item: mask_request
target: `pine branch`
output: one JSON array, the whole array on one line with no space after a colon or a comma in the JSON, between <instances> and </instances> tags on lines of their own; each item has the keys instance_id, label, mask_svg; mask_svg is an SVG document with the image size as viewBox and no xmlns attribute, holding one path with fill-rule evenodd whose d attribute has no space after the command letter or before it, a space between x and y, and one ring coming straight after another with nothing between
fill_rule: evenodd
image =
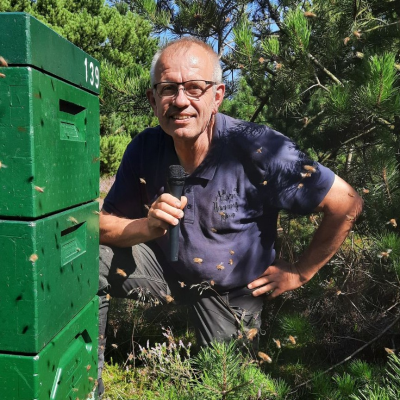
<instances>
[{"instance_id":1,"label":"pine branch","mask_svg":"<svg viewBox=\"0 0 400 400\"><path fill-rule=\"evenodd\" d=\"M308 380L296 386L289 394L292 394L296 392L299 388L304 386L310 383L316 379L317 378L329 372L348 361L367 347L369 346L376 341L381 337L400 320L400 316L399 314L391 324L390 324L382 331L375 337L343 360L329 368L319 374Z\"/></svg>"},{"instance_id":2,"label":"pine branch","mask_svg":"<svg viewBox=\"0 0 400 400\"><path fill-rule=\"evenodd\" d=\"M319 67L336 83L342 86L344 86L339 79L335 76L320 63L311 53L308 53L307 56Z\"/></svg>"},{"instance_id":3,"label":"pine branch","mask_svg":"<svg viewBox=\"0 0 400 400\"><path fill-rule=\"evenodd\" d=\"M257 109L256 110L250 120L250 122L254 122L255 120L258 116L262 110L263 108L267 103L268 99L266 98L264 98L261 102Z\"/></svg>"}]
</instances>

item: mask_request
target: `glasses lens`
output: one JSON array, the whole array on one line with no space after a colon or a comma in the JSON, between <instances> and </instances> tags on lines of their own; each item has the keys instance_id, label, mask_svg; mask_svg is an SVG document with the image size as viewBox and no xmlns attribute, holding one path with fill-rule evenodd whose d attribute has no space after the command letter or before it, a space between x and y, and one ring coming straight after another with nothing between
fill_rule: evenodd
<instances>
[{"instance_id":1,"label":"glasses lens","mask_svg":"<svg viewBox=\"0 0 400 400\"><path fill-rule=\"evenodd\" d=\"M191 80L193 81L184 82L183 84L186 95L190 97L197 98L201 96L206 90L208 85L206 81L200 80ZM162 97L172 97L178 94L179 86L180 84L168 82L158 83L156 87L157 93Z\"/></svg>"}]
</instances>

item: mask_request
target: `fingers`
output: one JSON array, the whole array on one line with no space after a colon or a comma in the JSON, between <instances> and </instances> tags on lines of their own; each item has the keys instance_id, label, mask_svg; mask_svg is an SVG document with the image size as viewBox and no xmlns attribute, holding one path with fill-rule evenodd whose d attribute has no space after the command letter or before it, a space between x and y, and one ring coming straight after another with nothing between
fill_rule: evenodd
<instances>
[{"instance_id":1,"label":"fingers","mask_svg":"<svg viewBox=\"0 0 400 400\"><path fill-rule=\"evenodd\" d=\"M184 216L184 212L181 210L187 205L187 198L183 195L180 200L167 193L160 196L151 206L148 213L148 223L151 230L158 229L162 228L166 233L166 231L170 225L175 226L178 224L180 219Z\"/></svg>"}]
</instances>

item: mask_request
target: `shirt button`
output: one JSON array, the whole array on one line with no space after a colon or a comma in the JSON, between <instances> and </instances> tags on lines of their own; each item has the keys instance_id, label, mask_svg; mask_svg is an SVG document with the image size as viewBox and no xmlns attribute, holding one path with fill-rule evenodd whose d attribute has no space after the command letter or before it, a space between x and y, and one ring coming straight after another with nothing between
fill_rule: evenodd
<instances>
[{"instance_id":1,"label":"shirt button","mask_svg":"<svg viewBox=\"0 0 400 400\"><path fill-rule=\"evenodd\" d=\"M187 209L191 209L192 207L191 203L190 205L189 203L187 206Z\"/></svg>"}]
</instances>

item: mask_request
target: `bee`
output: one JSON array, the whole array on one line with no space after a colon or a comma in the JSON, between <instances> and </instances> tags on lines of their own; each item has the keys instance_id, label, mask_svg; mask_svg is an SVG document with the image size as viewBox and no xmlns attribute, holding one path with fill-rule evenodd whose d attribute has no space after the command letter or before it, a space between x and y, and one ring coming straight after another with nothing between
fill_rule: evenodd
<instances>
[{"instance_id":1,"label":"bee","mask_svg":"<svg viewBox=\"0 0 400 400\"><path fill-rule=\"evenodd\" d=\"M346 37L343 41L344 45L347 45L350 40L350 37Z\"/></svg>"},{"instance_id":2,"label":"bee","mask_svg":"<svg viewBox=\"0 0 400 400\"><path fill-rule=\"evenodd\" d=\"M391 355L391 354L395 354L395 351L391 349L387 348L384 348L384 349L387 353Z\"/></svg>"},{"instance_id":3,"label":"bee","mask_svg":"<svg viewBox=\"0 0 400 400\"><path fill-rule=\"evenodd\" d=\"M91 383L94 379L93 377L88 377L88 379Z\"/></svg>"},{"instance_id":4,"label":"bee","mask_svg":"<svg viewBox=\"0 0 400 400\"><path fill-rule=\"evenodd\" d=\"M356 36L358 39L361 38L361 33L359 31L355 31L353 32L354 36Z\"/></svg>"},{"instance_id":5,"label":"bee","mask_svg":"<svg viewBox=\"0 0 400 400\"><path fill-rule=\"evenodd\" d=\"M91 365L90 364L86 366L86 370L89 371L91 369Z\"/></svg>"},{"instance_id":6,"label":"bee","mask_svg":"<svg viewBox=\"0 0 400 400\"><path fill-rule=\"evenodd\" d=\"M342 293L339 289L336 293L337 296L341 295Z\"/></svg>"},{"instance_id":7,"label":"bee","mask_svg":"<svg viewBox=\"0 0 400 400\"><path fill-rule=\"evenodd\" d=\"M309 118L306 116L302 118L302 121L305 128L307 126L309 122Z\"/></svg>"},{"instance_id":8,"label":"bee","mask_svg":"<svg viewBox=\"0 0 400 400\"><path fill-rule=\"evenodd\" d=\"M348 196L353 197L355 197L355 194L352 193L348 193Z\"/></svg>"},{"instance_id":9,"label":"bee","mask_svg":"<svg viewBox=\"0 0 400 400\"><path fill-rule=\"evenodd\" d=\"M365 188L363 188L363 192L364 194L368 194L370 192L369 189Z\"/></svg>"},{"instance_id":10,"label":"bee","mask_svg":"<svg viewBox=\"0 0 400 400\"><path fill-rule=\"evenodd\" d=\"M74 392L78 392L79 389L75 388L73 388L72 391Z\"/></svg>"},{"instance_id":11,"label":"bee","mask_svg":"<svg viewBox=\"0 0 400 400\"><path fill-rule=\"evenodd\" d=\"M349 221L354 221L355 219L355 217L351 216L346 214L346 219Z\"/></svg>"},{"instance_id":12,"label":"bee","mask_svg":"<svg viewBox=\"0 0 400 400\"><path fill-rule=\"evenodd\" d=\"M76 248L76 251L79 252L82 250L80 248Z\"/></svg>"},{"instance_id":13,"label":"bee","mask_svg":"<svg viewBox=\"0 0 400 400\"><path fill-rule=\"evenodd\" d=\"M267 180L263 180L265 181L261 182L261 185L266 186L268 182Z\"/></svg>"},{"instance_id":14,"label":"bee","mask_svg":"<svg viewBox=\"0 0 400 400\"><path fill-rule=\"evenodd\" d=\"M294 337L291 335L289 335L288 340L289 341L294 345L296 344L296 342L295 337Z\"/></svg>"},{"instance_id":15,"label":"bee","mask_svg":"<svg viewBox=\"0 0 400 400\"><path fill-rule=\"evenodd\" d=\"M0 57L0 66L7 67L8 67L8 64L6 60L1 56Z\"/></svg>"},{"instance_id":16,"label":"bee","mask_svg":"<svg viewBox=\"0 0 400 400\"><path fill-rule=\"evenodd\" d=\"M146 204L144 206L147 211L151 210L150 209L150 206Z\"/></svg>"},{"instance_id":17,"label":"bee","mask_svg":"<svg viewBox=\"0 0 400 400\"><path fill-rule=\"evenodd\" d=\"M273 339L273 340L275 343L278 349L281 349L281 343L279 339Z\"/></svg>"},{"instance_id":18,"label":"bee","mask_svg":"<svg viewBox=\"0 0 400 400\"><path fill-rule=\"evenodd\" d=\"M77 223L78 225L78 220L75 218L71 216L68 218L68 222L69 221L76 225Z\"/></svg>"},{"instance_id":19,"label":"bee","mask_svg":"<svg viewBox=\"0 0 400 400\"><path fill-rule=\"evenodd\" d=\"M123 277L127 277L127 275L125 271L119 268L117 268L116 271L117 274Z\"/></svg>"},{"instance_id":20,"label":"bee","mask_svg":"<svg viewBox=\"0 0 400 400\"><path fill-rule=\"evenodd\" d=\"M5 78L5 75L1 73L0 74L0 78Z\"/></svg>"},{"instance_id":21,"label":"bee","mask_svg":"<svg viewBox=\"0 0 400 400\"><path fill-rule=\"evenodd\" d=\"M224 264L222 262L215 267L219 270L223 270L226 268L222 265Z\"/></svg>"},{"instance_id":22,"label":"bee","mask_svg":"<svg viewBox=\"0 0 400 400\"><path fill-rule=\"evenodd\" d=\"M387 259L392 251L391 249L386 249L388 250L384 251L379 254L378 253L378 258L380 258Z\"/></svg>"},{"instance_id":23,"label":"bee","mask_svg":"<svg viewBox=\"0 0 400 400\"><path fill-rule=\"evenodd\" d=\"M186 286L187 285L183 282L178 281L181 287L182 288Z\"/></svg>"},{"instance_id":24,"label":"bee","mask_svg":"<svg viewBox=\"0 0 400 400\"><path fill-rule=\"evenodd\" d=\"M316 168L310 165L303 165L303 168L307 171L313 173L317 172L316 171Z\"/></svg>"},{"instance_id":25,"label":"bee","mask_svg":"<svg viewBox=\"0 0 400 400\"><path fill-rule=\"evenodd\" d=\"M302 183L301 183L296 187L299 189L303 188L304 184Z\"/></svg>"},{"instance_id":26,"label":"bee","mask_svg":"<svg viewBox=\"0 0 400 400\"><path fill-rule=\"evenodd\" d=\"M0 169L3 168L7 168L7 166L0 161Z\"/></svg>"},{"instance_id":27,"label":"bee","mask_svg":"<svg viewBox=\"0 0 400 400\"><path fill-rule=\"evenodd\" d=\"M215 281L213 280L211 280L210 283L211 286L214 286L215 285Z\"/></svg>"},{"instance_id":28,"label":"bee","mask_svg":"<svg viewBox=\"0 0 400 400\"><path fill-rule=\"evenodd\" d=\"M251 328L251 329L247 331L246 336L248 340L252 341L254 338L258 333L258 329L256 328Z\"/></svg>"},{"instance_id":29,"label":"bee","mask_svg":"<svg viewBox=\"0 0 400 400\"><path fill-rule=\"evenodd\" d=\"M229 265L233 265L233 259L229 259L229 263L228 261Z\"/></svg>"},{"instance_id":30,"label":"bee","mask_svg":"<svg viewBox=\"0 0 400 400\"><path fill-rule=\"evenodd\" d=\"M43 188L38 186L34 186L34 189L39 192L42 193L43 193L45 188L43 186Z\"/></svg>"},{"instance_id":31,"label":"bee","mask_svg":"<svg viewBox=\"0 0 400 400\"><path fill-rule=\"evenodd\" d=\"M226 17L225 22L228 23L231 21L230 17Z\"/></svg>"},{"instance_id":32,"label":"bee","mask_svg":"<svg viewBox=\"0 0 400 400\"><path fill-rule=\"evenodd\" d=\"M110 294L107 294L106 296L106 300L108 300L108 301L112 299L110 298L112 298Z\"/></svg>"},{"instance_id":33,"label":"bee","mask_svg":"<svg viewBox=\"0 0 400 400\"><path fill-rule=\"evenodd\" d=\"M221 211L220 213L219 211L219 215L221 215L223 217L226 215L225 212Z\"/></svg>"},{"instance_id":34,"label":"bee","mask_svg":"<svg viewBox=\"0 0 400 400\"><path fill-rule=\"evenodd\" d=\"M397 223L396 219L392 218L394 219L390 219L387 223L387 224L391 224L395 229L397 227Z\"/></svg>"},{"instance_id":35,"label":"bee","mask_svg":"<svg viewBox=\"0 0 400 400\"><path fill-rule=\"evenodd\" d=\"M167 304L174 302L174 298L170 295L167 294L162 291L161 290L161 295L166 299L164 300L168 303Z\"/></svg>"},{"instance_id":36,"label":"bee","mask_svg":"<svg viewBox=\"0 0 400 400\"><path fill-rule=\"evenodd\" d=\"M308 18L316 18L317 16L316 14L312 12L306 11L303 15Z\"/></svg>"},{"instance_id":37,"label":"bee","mask_svg":"<svg viewBox=\"0 0 400 400\"><path fill-rule=\"evenodd\" d=\"M360 52L356 52L355 54L356 58L362 59L363 57L364 59L364 53Z\"/></svg>"},{"instance_id":38,"label":"bee","mask_svg":"<svg viewBox=\"0 0 400 400\"><path fill-rule=\"evenodd\" d=\"M261 147L257 149L256 152L258 153L262 153L262 147Z\"/></svg>"},{"instance_id":39,"label":"bee","mask_svg":"<svg viewBox=\"0 0 400 400\"><path fill-rule=\"evenodd\" d=\"M211 228L211 230L213 233L217 233L217 229L213 228Z\"/></svg>"},{"instance_id":40,"label":"bee","mask_svg":"<svg viewBox=\"0 0 400 400\"><path fill-rule=\"evenodd\" d=\"M231 250L228 252L232 255L233 255L236 253L232 250Z\"/></svg>"},{"instance_id":41,"label":"bee","mask_svg":"<svg viewBox=\"0 0 400 400\"><path fill-rule=\"evenodd\" d=\"M265 60L262 56L261 58L260 56L259 61L261 64L264 63Z\"/></svg>"},{"instance_id":42,"label":"bee","mask_svg":"<svg viewBox=\"0 0 400 400\"><path fill-rule=\"evenodd\" d=\"M93 157L92 162L93 163L95 163L99 161L100 159L100 157Z\"/></svg>"},{"instance_id":43,"label":"bee","mask_svg":"<svg viewBox=\"0 0 400 400\"><path fill-rule=\"evenodd\" d=\"M100 215L100 212L95 210L94 212L93 210L93 214L98 215Z\"/></svg>"},{"instance_id":44,"label":"bee","mask_svg":"<svg viewBox=\"0 0 400 400\"><path fill-rule=\"evenodd\" d=\"M116 344L112 344L111 346L116 349L118 348L118 345Z\"/></svg>"},{"instance_id":45,"label":"bee","mask_svg":"<svg viewBox=\"0 0 400 400\"><path fill-rule=\"evenodd\" d=\"M267 355L268 354L262 352L258 352L258 356L264 361L270 363L272 363L272 361L271 357Z\"/></svg>"},{"instance_id":46,"label":"bee","mask_svg":"<svg viewBox=\"0 0 400 400\"><path fill-rule=\"evenodd\" d=\"M29 257L29 261L33 262L33 263L37 261L38 259L38 258L37 254L33 254Z\"/></svg>"},{"instance_id":47,"label":"bee","mask_svg":"<svg viewBox=\"0 0 400 400\"><path fill-rule=\"evenodd\" d=\"M196 257L192 260L196 263L201 264L203 261L203 259Z\"/></svg>"},{"instance_id":48,"label":"bee","mask_svg":"<svg viewBox=\"0 0 400 400\"><path fill-rule=\"evenodd\" d=\"M301 173L300 174L302 178L306 178L311 177L311 173L310 172L304 173L303 172Z\"/></svg>"},{"instance_id":49,"label":"bee","mask_svg":"<svg viewBox=\"0 0 400 400\"><path fill-rule=\"evenodd\" d=\"M140 178L140 183L142 184L146 184L146 180L144 178Z\"/></svg>"},{"instance_id":50,"label":"bee","mask_svg":"<svg viewBox=\"0 0 400 400\"><path fill-rule=\"evenodd\" d=\"M278 70L282 68L283 64L281 63L276 62L275 64L275 68Z\"/></svg>"}]
</instances>

